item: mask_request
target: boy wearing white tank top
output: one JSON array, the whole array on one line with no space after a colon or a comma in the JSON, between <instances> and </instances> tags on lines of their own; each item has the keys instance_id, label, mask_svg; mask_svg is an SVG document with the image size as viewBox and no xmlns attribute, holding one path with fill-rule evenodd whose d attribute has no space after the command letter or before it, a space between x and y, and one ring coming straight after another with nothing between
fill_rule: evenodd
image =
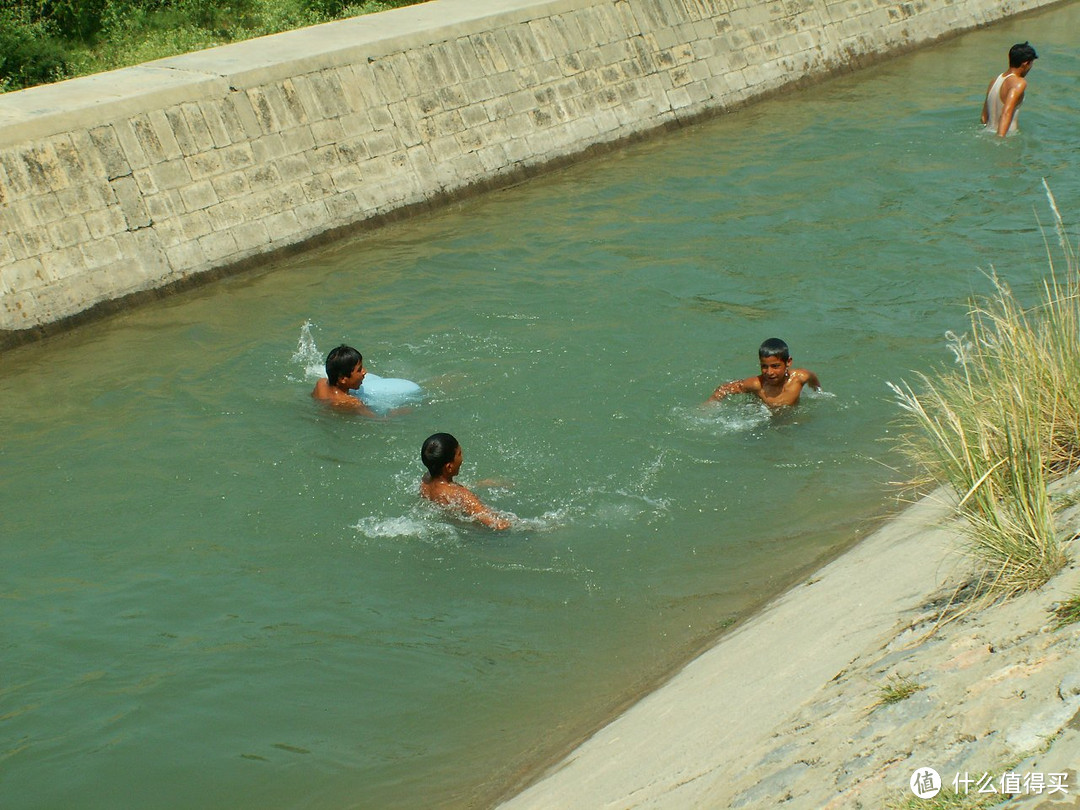
<instances>
[{"instance_id":1,"label":"boy wearing white tank top","mask_svg":"<svg viewBox=\"0 0 1080 810\"><path fill-rule=\"evenodd\" d=\"M1002 137L1017 130L1016 117L1018 109L1023 100L1027 85L1026 76L1030 70L1037 55L1033 47L1026 42L1014 45L1009 52L1009 69L995 78L988 88L981 115L981 123L990 131Z\"/></svg>"}]
</instances>

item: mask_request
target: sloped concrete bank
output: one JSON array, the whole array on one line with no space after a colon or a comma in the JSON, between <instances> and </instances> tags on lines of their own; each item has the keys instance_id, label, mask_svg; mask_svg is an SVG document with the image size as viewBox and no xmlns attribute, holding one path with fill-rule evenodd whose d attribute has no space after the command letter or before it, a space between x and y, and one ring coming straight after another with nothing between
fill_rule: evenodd
<instances>
[{"instance_id":1,"label":"sloped concrete bank","mask_svg":"<svg viewBox=\"0 0 1080 810\"><path fill-rule=\"evenodd\" d=\"M1048 0L505 0L433 0L423 5L297 31L0 96L0 345L11 345L133 301L134 297L261 261L272 254L478 189L496 186L609 145L710 115L782 88L1055 2Z\"/></svg>"}]
</instances>

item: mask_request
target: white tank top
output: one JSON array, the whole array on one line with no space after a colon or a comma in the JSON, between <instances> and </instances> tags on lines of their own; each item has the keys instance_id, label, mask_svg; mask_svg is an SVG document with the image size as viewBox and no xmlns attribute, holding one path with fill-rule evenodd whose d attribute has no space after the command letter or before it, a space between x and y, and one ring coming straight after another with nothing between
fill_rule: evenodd
<instances>
[{"instance_id":1,"label":"white tank top","mask_svg":"<svg viewBox=\"0 0 1080 810\"><path fill-rule=\"evenodd\" d=\"M998 76L988 93L987 102L988 117L986 126L986 130L996 133L1004 105L1000 96L1001 85L1009 73L1005 73ZM1017 115L1015 110L1008 132L1013 134L1017 129Z\"/></svg>"}]
</instances>

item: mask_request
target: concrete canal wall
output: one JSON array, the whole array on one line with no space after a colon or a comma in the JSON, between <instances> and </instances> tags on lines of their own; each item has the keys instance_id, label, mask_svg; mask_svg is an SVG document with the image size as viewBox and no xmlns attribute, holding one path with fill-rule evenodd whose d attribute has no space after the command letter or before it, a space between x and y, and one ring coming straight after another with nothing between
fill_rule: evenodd
<instances>
[{"instance_id":1,"label":"concrete canal wall","mask_svg":"<svg viewBox=\"0 0 1080 810\"><path fill-rule=\"evenodd\" d=\"M481 188L499 185L605 146L710 115L783 88L1054 2L1047 0L433 0L423 5L297 31L0 96L0 345L10 345L132 302L143 295L267 260L268 255Z\"/></svg>"}]
</instances>

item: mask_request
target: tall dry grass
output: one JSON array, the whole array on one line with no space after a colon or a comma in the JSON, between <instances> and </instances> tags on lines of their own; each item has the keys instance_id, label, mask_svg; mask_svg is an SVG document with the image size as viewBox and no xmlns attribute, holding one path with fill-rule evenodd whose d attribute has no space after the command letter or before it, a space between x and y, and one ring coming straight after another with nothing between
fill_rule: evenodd
<instances>
[{"instance_id":1,"label":"tall dry grass","mask_svg":"<svg viewBox=\"0 0 1080 810\"><path fill-rule=\"evenodd\" d=\"M1008 594L1039 587L1066 564L1066 555L1056 534L1047 483L1080 467L1080 267L1051 191L1046 187L1063 268L1054 265L1054 249L1046 239L1050 268L1039 304L1025 309L1005 282L992 273L993 293L974 301L969 314L969 335L949 337L958 365L934 375L917 374L915 385L889 383L911 429L900 439L901 448L932 481L950 486L958 495L971 553L985 564L994 592Z\"/></svg>"}]
</instances>

